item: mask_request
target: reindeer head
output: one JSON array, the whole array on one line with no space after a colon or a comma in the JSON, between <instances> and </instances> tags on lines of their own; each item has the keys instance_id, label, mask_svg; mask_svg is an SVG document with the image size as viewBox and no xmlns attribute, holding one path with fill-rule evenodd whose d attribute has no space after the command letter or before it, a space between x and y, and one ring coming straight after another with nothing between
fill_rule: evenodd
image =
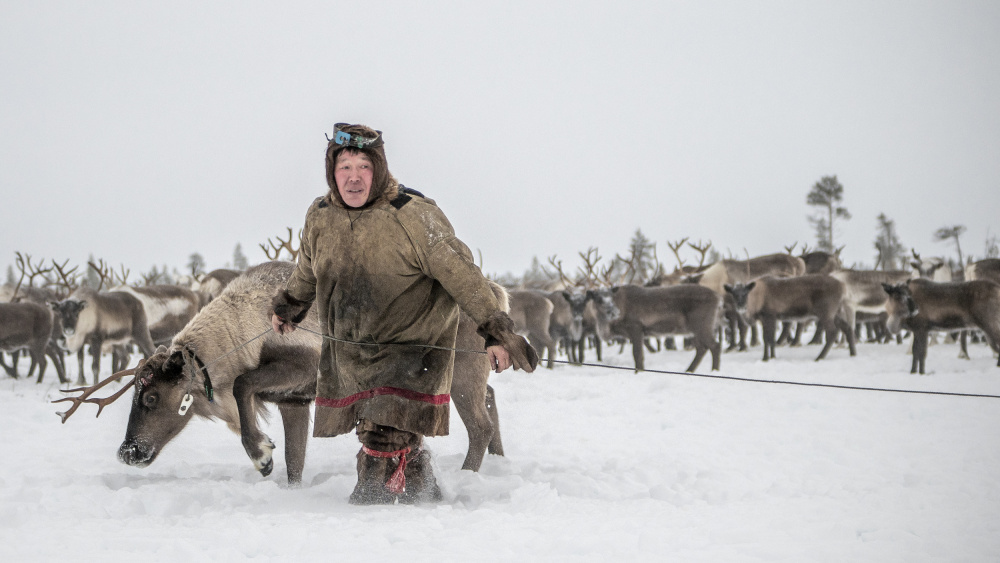
<instances>
[{"instance_id":1,"label":"reindeer head","mask_svg":"<svg viewBox=\"0 0 1000 563\"><path fill-rule=\"evenodd\" d=\"M72 337L75 333L80 313L87 307L88 303L86 300L67 299L59 302L50 301L49 306L54 312L62 327L62 334L67 337Z\"/></svg>"},{"instance_id":2,"label":"reindeer head","mask_svg":"<svg viewBox=\"0 0 1000 563\"><path fill-rule=\"evenodd\" d=\"M896 285L882 283L882 287L889 297L886 308L889 315L887 322L887 327L891 333L898 334L903 326L904 322L913 317L919 313L919 308L916 303L909 288L908 283L904 282Z\"/></svg>"},{"instance_id":3,"label":"reindeer head","mask_svg":"<svg viewBox=\"0 0 1000 563\"><path fill-rule=\"evenodd\" d=\"M162 448L181 431L192 417L194 409L189 408L194 399L190 392L191 386L191 374L185 369L186 363L183 350L176 347L168 349L162 345L136 372L136 386L125 438L117 454L121 462L132 466L144 467L152 463Z\"/></svg>"},{"instance_id":4,"label":"reindeer head","mask_svg":"<svg viewBox=\"0 0 1000 563\"><path fill-rule=\"evenodd\" d=\"M753 290L756 285L756 282L742 283L731 284L724 284L724 289L727 294L731 295L735 304L736 310L742 314L746 313L749 293Z\"/></svg>"}]
</instances>

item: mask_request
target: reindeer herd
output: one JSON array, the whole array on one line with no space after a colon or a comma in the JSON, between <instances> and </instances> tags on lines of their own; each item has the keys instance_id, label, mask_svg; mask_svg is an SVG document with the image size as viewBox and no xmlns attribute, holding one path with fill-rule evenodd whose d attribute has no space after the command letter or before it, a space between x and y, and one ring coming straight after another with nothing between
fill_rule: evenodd
<instances>
[{"instance_id":1,"label":"reindeer herd","mask_svg":"<svg viewBox=\"0 0 1000 563\"><path fill-rule=\"evenodd\" d=\"M13 353L11 366L0 355L0 365L17 378L17 352L26 351L31 359L28 377L37 369L39 383L51 359L61 382L68 382L63 357L69 353L78 356L77 382L84 383L84 350L91 352L94 385L71 390L63 423L84 403L97 404L99 411L134 387L130 419L118 458L129 465L147 466L194 415L225 421L240 437L253 466L264 476L272 471L273 442L257 427L263 403L277 406L285 429L285 460L290 484L301 479L321 339L313 331L297 331L293 339L271 333L267 317L270 299L284 283L294 266L288 261L272 260L244 271L216 270L188 288L176 285L132 287L103 264L88 264L101 278L98 288L81 287L73 270L54 262L49 269L17 254L21 281L0 293L0 351ZM924 373L928 338L933 331L961 332L963 350L969 330L982 333L995 351L1000 340L1000 259L986 259L968 266L961 281L927 279L943 271L943 261L923 260L915 253L910 272L844 269L837 253L807 252L793 257L791 247L784 253L704 264L709 245L687 245L702 254L698 266L685 265L678 252L686 240L670 245L680 263L671 274L662 273L643 285L624 283L626 276L601 267L596 248L580 254L585 264L572 280L553 257L549 261L559 274L558 286L545 291L492 287L517 326L552 367L559 352L571 363L583 363L590 348L602 359L602 344L631 345L635 371L645 369L645 354L682 336L695 354L686 371L697 370L706 353L711 353L713 370L720 370L722 351L747 350L746 333L751 332L750 346L756 346L759 324L765 362L774 358L779 343L798 344L808 323L817 325L813 341L824 345L816 360L826 357L834 343L843 338L852 357L862 324L868 327L869 337L885 343L905 330L913 335L912 373ZM452 397L469 435L469 449L462 469L478 470L486 452L503 455L495 396L488 382L490 370L485 355L465 352L484 348L473 322L463 314L459 329ZM131 375L132 381L108 398L91 397L103 386ZM101 354L111 352L114 375L98 383ZM133 345L144 355L136 366L126 370ZM318 320L311 317L304 324L318 331ZM39 276L50 281L44 289L35 286Z\"/></svg>"},{"instance_id":2,"label":"reindeer herd","mask_svg":"<svg viewBox=\"0 0 1000 563\"><path fill-rule=\"evenodd\" d=\"M512 315L519 330L539 351L548 350L548 367L552 367L557 346L565 351L569 363L582 362L584 347L612 341L631 344L635 371L643 371L645 350L653 350L652 338L683 336L696 353L686 371L695 372L706 352L712 353L712 370L719 370L722 345L728 340L727 350L747 351L746 332L752 332L752 346L757 345L758 324L763 345L763 362L775 358L776 346L784 342L799 345L804 327L815 324L813 343L824 344L816 360L825 359L834 344L843 340L851 356L856 356L856 342L865 326L871 340L885 342L905 330L913 334L913 360L910 373L924 373L929 334L936 331L960 334L963 358L969 331L981 333L996 352L1000 339L1000 259L986 259L969 265L956 281L942 259L924 260L914 251L911 270L890 271L843 268L837 252L804 251L799 257L792 254L795 244L778 253L738 260L729 258L706 265L704 260L710 245L687 245L702 255L698 266L685 266L679 252L686 239L669 245L680 263L670 275L662 271L645 285L621 284L624 274L613 280L609 268L600 268L595 248L579 254L584 263L574 280L565 274L555 256L548 261L558 275L557 287L548 291L522 290L510 292ZM573 320L568 324L556 310L567 306ZM582 329L589 315L594 331L587 333Z\"/></svg>"}]
</instances>

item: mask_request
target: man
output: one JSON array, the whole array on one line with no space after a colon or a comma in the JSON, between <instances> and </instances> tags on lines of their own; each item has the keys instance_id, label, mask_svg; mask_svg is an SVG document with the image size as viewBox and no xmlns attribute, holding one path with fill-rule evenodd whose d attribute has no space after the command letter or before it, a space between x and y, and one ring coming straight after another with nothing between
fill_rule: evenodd
<instances>
[{"instance_id":1,"label":"man","mask_svg":"<svg viewBox=\"0 0 1000 563\"><path fill-rule=\"evenodd\" d=\"M447 435L454 350L460 307L479 324L491 365L498 373L511 366L533 372L538 360L535 351L517 334L465 244L457 239L448 220L433 201L400 185L388 170L381 133L363 125L336 124L325 155L329 194L315 200L307 213L297 266L286 286L273 300L272 327L280 334L294 329L315 301L325 337L318 375L314 437L336 436L356 429L362 448L358 455L358 482L349 500L356 504L433 501L442 498L429 464L429 454L421 448L423 436Z\"/></svg>"}]
</instances>

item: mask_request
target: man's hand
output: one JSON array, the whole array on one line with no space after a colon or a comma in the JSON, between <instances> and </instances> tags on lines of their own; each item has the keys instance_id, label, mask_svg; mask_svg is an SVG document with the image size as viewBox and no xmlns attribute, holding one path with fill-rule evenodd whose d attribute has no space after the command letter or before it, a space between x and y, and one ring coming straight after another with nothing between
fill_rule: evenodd
<instances>
[{"instance_id":1,"label":"man's hand","mask_svg":"<svg viewBox=\"0 0 1000 563\"><path fill-rule=\"evenodd\" d=\"M512 365L509 353L503 346L497 345L487 347L486 351L490 362L490 369L495 371L496 373L500 373Z\"/></svg>"},{"instance_id":2,"label":"man's hand","mask_svg":"<svg viewBox=\"0 0 1000 563\"><path fill-rule=\"evenodd\" d=\"M289 333L295 330L296 326L292 323L283 319L272 313L271 320L272 329L278 334L284 334Z\"/></svg>"}]
</instances>

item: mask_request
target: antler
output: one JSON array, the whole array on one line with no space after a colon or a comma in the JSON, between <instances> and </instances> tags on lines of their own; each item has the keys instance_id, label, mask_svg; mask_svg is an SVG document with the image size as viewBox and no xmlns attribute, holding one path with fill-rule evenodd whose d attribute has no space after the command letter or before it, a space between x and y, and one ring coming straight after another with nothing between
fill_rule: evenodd
<instances>
[{"instance_id":1,"label":"antler","mask_svg":"<svg viewBox=\"0 0 1000 563\"><path fill-rule=\"evenodd\" d=\"M92 386L61 390L64 393L82 392L77 397L67 397L52 401L52 403L70 401L74 404L65 412L57 412L63 423L84 403L98 404L98 418L104 407L120 398L125 392L136 383L134 378L121 389L111 396L102 398L90 398L90 396L103 387L126 376L135 376L136 372L145 364L144 358L135 367L118 372Z\"/></svg>"},{"instance_id":2,"label":"antler","mask_svg":"<svg viewBox=\"0 0 1000 563\"><path fill-rule=\"evenodd\" d=\"M596 270L597 266L601 259L597 247L589 247L586 253L579 252L579 255L584 262L584 266L578 269L586 287L589 289L601 285L599 276Z\"/></svg>"},{"instance_id":3,"label":"antler","mask_svg":"<svg viewBox=\"0 0 1000 563\"><path fill-rule=\"evenodd\" d=\"M113 279L117 279L118 281L117 285L124 286L128 284L128 278L130 274L130 270L126 269L123 264L120 264L120 273L112 271L112 275Z\"/></svg>"},{"instance_id":4,"label":"antler","mask_svg":"<svg viewBox=\"0 0 1000 563\"><path fill-rule=\"evenodd\" d=\"M61 264L57 264L53 259L52 263L58 277L58 279L52 281L51 285L55 286L57 294L64 295L60 288L65 290L65 296L70 295L78 287L76 270L80 267L77 265L67 270L66 267L69 261L69 258Z\"/></svg>"},{"instance_id":5,"label":"antler","mask_svg":"<svg viewBox=\"0 0 1000 563\"><path fill-rule=\"evenodd\" d=\"M288 240L284 240L279 237L275 237L280 244L275 244L269 237L267 241L273 250L273 257L271 251L263 243L259 244L267 257L271 260L277 260L280 255L282 250L287 250L291 257L291 261L296 261L298 253L301 248L301 229L299 234L300 242L300 248L296 249L292 247L293 231L291 227L288 227Z\"/></svg>"},{"instance_id":6,"label":"antler","mask_svg":"<svg viewBox=\"0 0 1000 563\"><path fill-rule=\"evenodd\" d=\"M52 271L53 267L45 268L41 268L44 263L44 259L40 259L37 265L31 264L31 255L23 255L19 252L15 252L17 269L22 273L15 288L11 301L16 303L18 292L23 283L25 276L28 276L28 287L32 287L35 279L38 275L44 276Z\"/></svg>"},{"instance_id":7,"label":"antler","mask_svg":"<svg viewBox=\"0 0 1000 563\"><path fill-rule=\"evenodd\" d=\"M112 268L104 262L103 258L99 260L99 264L95 265L92 261L88 261L88 266L93 269L100 278L98 286L94 291L100 291L106 283L109 287L113 285L114 277L114 272Z\"/></svg>"},{"instance_id":8,"label":"antler","mask_svg":"<svg viewBox=\"0 0 1000 563\"><path fill-rule=\"evenodd\" d=\"M684 237L684 238L675 243L667 241L668 246L676 257L678 264L678 269L684 268L684 261L681 257L679 253L679 249L688 241L690 237Z\"/></svg>"},{"instance_id":9,"label":"antler","mask_svg":"<svg viewBox=\"0 0 1000 563\"><path fill-rule=\"evenodd\" d=\"M785 249L788 254L788 255L792 255L794 248L798 245L797 241L790 246L784 246Z\"/></svg>"},{"instance_id":10,"label":"antler","mask_svg":"<svg viewBox=\"0 0 1000 563\"><path fill-rule=\"evenodd\" d=\"M564 272L562 268L562 260L556 260L556 254L548 258L549 264L555 269L558 276L567 290L576 285Z\"/></svg>"},{"instance_id":11,"label":"antler","mask_svg":"<svg viewBox=\"0 0 1000 563\"><path fill-rule=\"evenodd\" d=\"M712 247L712 242L702 243L699 239L699 244L688 243L688 246L700 254L699 263L697 267L696 266L696 271L699 271L703 268L707 253Z\"/></svg>"}]
</instances>

